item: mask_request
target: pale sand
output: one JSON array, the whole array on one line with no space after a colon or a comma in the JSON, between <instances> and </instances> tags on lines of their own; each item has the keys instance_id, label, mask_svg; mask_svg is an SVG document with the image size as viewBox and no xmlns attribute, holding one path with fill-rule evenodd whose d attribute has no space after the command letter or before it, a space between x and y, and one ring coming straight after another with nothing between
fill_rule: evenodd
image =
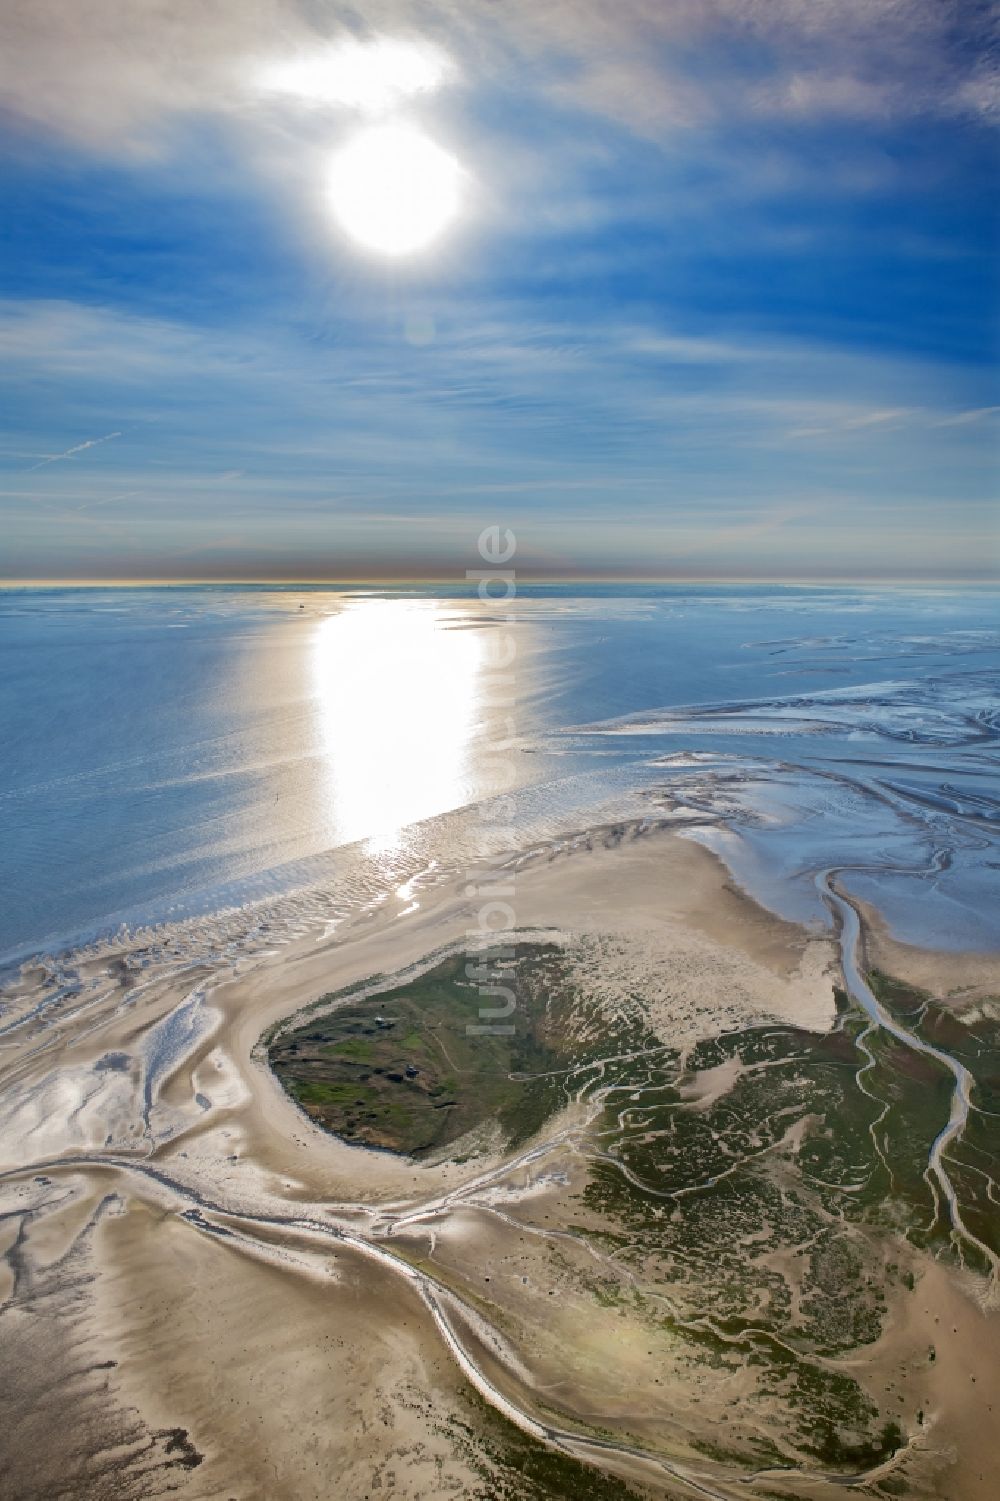
<instances>
[{"instance_id":1,"label":"pale sand","mask_svg":"<svg viewBox=\"0 0 1000 1501\"><path fill-rule=\"evenodd\" d=\"M936 998L958 1005L988 998L1000 1000L1000 953L952 952L926 949L900 941L892 935L880 913L870 905L855 901L864 916L866 953L870 964L931 994Z\"/></svg>"},{"instance_id":2,"label":"pale sand","mask_svg":"<svg viewBox=\"0 0 1000 1501\"><path fill-rule=\"evenodd\" d=\"M418 1165L346 1146L312 1126L281 1091L258 1046L262 1031L327 992L400 971L466 939L478 907L462 875L425 890L415 911L408 896L348 921L326 938L312 935L223 971L148 972L135 996L119 983L3 1040L0 1127L2 1210L32 1209L15 1259L19 1299L34 1315L31 1347L50 1375L25 1375L20 1410L28 1427L14 1455L19 1501L53 1494L52 1473L80 1455L80 1433L59 1425L73 1378L50 1353L70 1346L88 1368L114 1360L85 1407L87 1443L122 1454L121 1413L132 1413L142 1432L184 1429L205 1462L168 1475L182 1497L430 1498L469 1495L474 1477L452 1421L469 1422L464 1378L417 1286L384 1256L421 1258L433 1237L441 1240L435 1276L452 1269L464 1302L447 1312L503 1401L538 1403L550 1364L564 1386L549 1395L563 1411L617 1418L685 1456L685 1426L698 1418L683 1385L655 1392L637 1335L582 1305L574 1322L572 1259L561 1301L535 1282L530 1247L521 1270L508 1269L511 1302L545 1338L518 1347L476 1320L496 1303L470 1270L511 1255L502 1217L505 1198L521 1199L533 1172L484 1154L465 1164ZM736 890L714 855L669 833L600 832L518 862L513 899L519 927L582 938L583 962L599 968L609 1007L640 979L661 1037L682 1048L720 1030L770 1018L821 1031L834 1019L835 946L765 912ZM936 1375L928 1406L935 1443L962 1454L934 1494L952 1501L977 1501L982 1434L995 1379L986 1368L971 1400ZM920 1287L941 1323L941 1369L971 1369L962 1352L982 1316L940 1269L931 1267ZM560 1181L581 1173L574 1135L582 1122L570 1109L544 1133L556 1142L531 1193L550 1197L552 1229L560 1224ZM376 1240L377 1261L330 1237L331 1224L369 1238L382 1218L423 1217L391 1240ZM694 1494L641 1461L608 1461L658 1497ZM145 1107L139 1059L170 1058ZM801 1479L792 1494L840 1494L839 1489ZM754 1494L719 1474L713 1495ZM117 1496L156 1494L150 1487L129 1490L130 1458ZM457 1200L475 1191L481 1205L470 1216ZM591 1349L573 1330L588 1318ZM43 1451L34 1446L40 1425L50 1435Z\"/></svg>"},{"instance_id":3,"label":"pale sand","mask_svg":"<svg viewBox=\"0 0 1000 1501\"><path fill-rule=\"evenodd\" d=\"M911 1481L911 1494L942 1496L949 1501L995 1501L997 1490L996 1461L996 1425L1000 1410L997 1349L998 1318L978 1307L976 1285L962 1281L936 1262L924 1257L915 1260L916 1291L897 1300L893 1318L879 1343L864 1355L866 1380L873 1390L923 1410L925 1423L913 1441L915 1464L901 1471Z\"/></svg>"},{"instance_id":4,"label":"pale sand","mask_svg":"<svg viewBox=\"0 0 1000 1501\"><path fill-rule=\"evenodd\" d=\"M150 1427L188 1426L206 1461L192 1476L184 1494L307 1501L378 1494L459 1498L468 1494L476 1477L442 1430L442 1420L457 1410L458 1375L418 1300L397 1276L363 1262L318 1255L288 1266L269 1265L209 1237L197 1235L173 1217L133 1199L124 1218L108 1221L99 1248L103 1268L96 1322L122 1362L122 1390L135 1400Z\"/></svg>"}]
</instances>

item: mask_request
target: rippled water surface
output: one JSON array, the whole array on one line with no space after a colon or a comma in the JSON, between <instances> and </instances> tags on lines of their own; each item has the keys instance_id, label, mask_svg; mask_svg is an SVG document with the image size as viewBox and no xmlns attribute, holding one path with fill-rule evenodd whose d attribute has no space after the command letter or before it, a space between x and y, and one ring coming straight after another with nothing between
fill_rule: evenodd
<instances>
[{"instance_id":1,"label":"rippled water surface","mask_svg":"<svg viewBox=\"0 0 1000 1501\"><path fill-rule=\"evenodd\" d=\"M206 588L5 591L0 597L0 710L3 726L0 954L8 958L108 931L123 922L163 921L311 888L404 879L429 863L461 862L489 820L521 841L644 806L692 826L769 905L792 916L824 921L812 877L819 868L844 866L844 886L876 901L902 938L949 947L998 947L1000 597L989 591L580 586L524 588L513 605L484 605L460 591Z\"/></svg>"}]
</instances>

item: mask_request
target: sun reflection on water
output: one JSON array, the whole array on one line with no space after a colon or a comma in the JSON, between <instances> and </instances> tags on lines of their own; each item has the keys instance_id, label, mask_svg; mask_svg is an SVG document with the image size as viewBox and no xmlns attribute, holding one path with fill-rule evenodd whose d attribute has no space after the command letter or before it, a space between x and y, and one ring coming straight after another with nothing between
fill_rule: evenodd
<instances>
[{"instance_id":1,"label":"sun reflection on water","mask_svg":"<svg viewBox=\"0 0 1000 1501\"><path fill-rule=\"evenodd\" d=\"M478 719L484 644L480 630L462 628L462 615L438 600L355 599L317 626L313 656L314 687L326 776L327 819L340 841L366 840L372 853L395 849L405 826L461 805L471 794L471 745Z\"/></svg>"}]
</instances>

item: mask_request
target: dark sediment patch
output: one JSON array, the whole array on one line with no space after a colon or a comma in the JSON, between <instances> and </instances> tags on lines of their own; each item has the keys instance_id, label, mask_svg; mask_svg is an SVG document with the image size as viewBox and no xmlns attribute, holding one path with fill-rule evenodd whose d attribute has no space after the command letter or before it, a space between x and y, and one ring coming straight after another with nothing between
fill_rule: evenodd
<instances>
[{"instance_id":1,"label":"dark sediment patch","mask_svg":"<svg viewBox=\"0 0 1000 1501\"><path fill-rule=\"evenodd\" d=\"M0 1407L4 1410L0 1494L21 1501L152 1501L159 1496L187 1494L184 1476L201 1466L203 1458L184 1428L152 1429L115 1388L116 1360L100 1357L89 1329L90 1291L94 1277L90 1247L94 1228L113 1201L107 1200L62 1258L42 1270L22 1252L22 1241L33 1216L31 1209L23 1214L22 1234L6 1256L16 1279L14 1290L0 1317Z\"/></svg>"}]
</instances>

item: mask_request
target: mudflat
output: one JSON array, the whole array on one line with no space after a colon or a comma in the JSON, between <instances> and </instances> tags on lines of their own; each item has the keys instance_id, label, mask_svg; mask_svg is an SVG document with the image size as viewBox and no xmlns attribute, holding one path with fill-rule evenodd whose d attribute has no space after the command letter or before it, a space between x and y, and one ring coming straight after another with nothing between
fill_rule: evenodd
<instances>
[{"instance_id":1,"label":"mudflat","mask_svg":"<svg viewBox=\"0 0 1000 1501\"><path fill-rule=\"evenodd\" d=\"M876 1026L845 990L836 937L779 920L746 897L707 850L649 821L590 830L516 857L503 868L517 925L504 966L515 1000L509 1032L469 1032L498 1001L475 990L477 879L458 872L273 949L236 950L220 961L124 945L83 956L59 1005L34 1010L31 972L7 998L0 1079L5 1302L0 1328L13 1495L372 1498L836 1496L850 1480L875 1493L975 1501L993 1494L988 1457L997 1379L991 1262L1000 1231L991 1193L999 1145L989 1114L997 1072L1000 979L978 958L974 996L959 955L905 968L866 912L867 963L882 1002L916 1035L954 1050L974 1075L973 1111L951 1167L968 1234L958 1234L926 1173L928 1153L949 1115L951 1076Z\"/></svg>"}]
</instances>

